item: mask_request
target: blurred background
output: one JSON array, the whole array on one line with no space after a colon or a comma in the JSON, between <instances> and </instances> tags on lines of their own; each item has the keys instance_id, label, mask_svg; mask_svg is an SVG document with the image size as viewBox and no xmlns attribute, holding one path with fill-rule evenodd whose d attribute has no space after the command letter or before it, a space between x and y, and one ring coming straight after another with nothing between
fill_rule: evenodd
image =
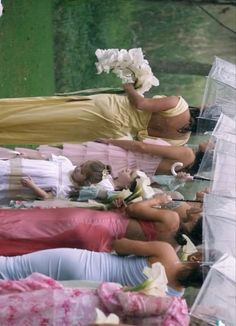
<instances>
[{"instance_id":1,"label":"blurred background","mask_svg":"<svg viewBox=\"0 0 236 326\"><path fill-rule=\"evenodd\" d=\"M0 20L0 97L14 97L44 95L52 95L58 92L71 92L79 90L107 87L120 87L120 80L111 74L96 75L94 51L98 48L126 48L141 47L152 68L154 73L160 81L160 87L153 87L147 97L155 94L176 95L183 95L191 105L201 105L205 83L205 77L208 73L215 55L234 63L236 62L236 1L169 1L147 0L19 0L10 1L3 0L4 12Z\"/></svg>"}]
</instances>

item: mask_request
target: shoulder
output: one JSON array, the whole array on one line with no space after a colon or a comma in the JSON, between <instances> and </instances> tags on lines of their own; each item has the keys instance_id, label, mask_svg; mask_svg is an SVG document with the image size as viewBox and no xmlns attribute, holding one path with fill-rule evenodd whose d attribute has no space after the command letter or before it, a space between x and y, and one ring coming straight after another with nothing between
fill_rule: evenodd
<instances>
[{"instance_id":1,"label":"shoulder","mask_svg":"<svg viewBox=\"0 0 236 326\"><path fill-rule=\"evenodd\" d=\"M52 153L51 161L54 162L64 164L71 168L74 168L74 165L72 163L67 157L63 156L59 155L61 156L57 156L53 154Z\"/></svg>"}]
</instances>

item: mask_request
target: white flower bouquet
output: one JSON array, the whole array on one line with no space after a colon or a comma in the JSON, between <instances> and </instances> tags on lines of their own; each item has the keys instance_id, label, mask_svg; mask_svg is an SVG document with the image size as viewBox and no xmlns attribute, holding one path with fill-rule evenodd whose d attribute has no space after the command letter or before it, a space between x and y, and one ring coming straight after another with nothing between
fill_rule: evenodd
<instances>
[{"instance_id":1,"label":"white flower bouquet","mask_svg":"<svg viewBox=\"0 0 236 326\"><path fill-rule=\"evenodd\" d=\"M159 86L159 80L154 76L147 60L145 59L141 48L134 48L129 50L121 49L108 49L104 50L102 49L97 49L95 53L97 58L98 62L95 63L97 69L97 73L100 74L103 72L109 73L111 72L113 73L122 80L122 83L134 83L137 90L141 95L146 92L153 86Z\"/></svg>"},{"instance_id":2,"label":"white flower bouquet","mask_svg":"<svg viewBox=\"0 0 236 326\"><path fill-rule=\"evenodd\" d=\"M143 283L132 288L126 288L125 291L135 291L143 293L147 295L150 295L158 297L166 297L167 285L168 282L164 266L161 263L157 262L150 267L145 267L143 271L143 272L147 278Z\"/></svg>"}]
</instances>

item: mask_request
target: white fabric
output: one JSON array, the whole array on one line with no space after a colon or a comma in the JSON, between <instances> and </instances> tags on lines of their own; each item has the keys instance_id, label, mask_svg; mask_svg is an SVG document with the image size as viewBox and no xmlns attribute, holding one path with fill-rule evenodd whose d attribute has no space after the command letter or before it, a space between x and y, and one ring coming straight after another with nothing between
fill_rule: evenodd
<instances>
[{"instance_id":1,"label":"white fabric","mask_svg":"<svg viewBox=\"0 0 236 326\"><path fill-rule=\"evenodd\" d=\"M97 188L102 190L113 191L115 190L114 185L113 179L111 175L108 175L99 182L95 185L96 187Z\"/></svg>"},{"instance_id":2,"label":"white fabric","mask_svg":"<svg viewBox=\"0 0 236 326\"><path fill-rule=\"evenodd\" d=\"M70 179L70 175L74 168L73 164L65 157L52 155L51 161L42 160L24 159L18 158L10 160L0 160L0 172L1 176L0 191L0 203L4 202L10 199L31 199L36 197L31 190L21 185L21 178L27 176L31 177L38 186L43 189L52 191L57 198L66 198L73 185Z\"/></svg>"}]
</instances>

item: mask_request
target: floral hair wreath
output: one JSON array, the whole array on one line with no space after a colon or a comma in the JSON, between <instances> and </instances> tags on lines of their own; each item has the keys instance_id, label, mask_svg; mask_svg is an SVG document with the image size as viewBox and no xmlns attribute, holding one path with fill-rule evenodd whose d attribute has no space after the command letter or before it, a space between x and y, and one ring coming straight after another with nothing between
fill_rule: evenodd
<instances>
[{"instance_id":1,"label":"floral hair wreath","mask_svg":"<svg viewBox=\"0 0 236 326\"><path fill-rule=\"evenodd\" d=\"M102 172L102 179L104 179L110 174L108 169L106 165Z\"/></svg>"}]
</instances>

